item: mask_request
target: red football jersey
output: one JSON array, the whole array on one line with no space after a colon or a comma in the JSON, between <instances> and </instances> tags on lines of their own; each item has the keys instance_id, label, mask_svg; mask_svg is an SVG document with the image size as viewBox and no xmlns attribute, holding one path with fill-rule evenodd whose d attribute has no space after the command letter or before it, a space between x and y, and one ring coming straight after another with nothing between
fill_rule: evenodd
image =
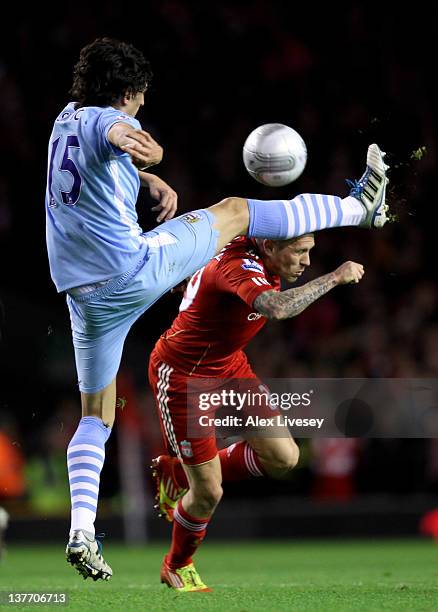
<instances>
[{"instance_id":1,"label":"red football jersey","mask_svg":"<svg viewBox=\"0 0 438 612\"><path fill-rule=\"evenodd\" d=\"M257 252L255 242L245 237L238 237L231 242L212 260L192 277L180 306L180 312L169 329L161 337L156 344L155 351L161 360L186 375L223 377L232 376L233 370L242 359L242 350L252 338L266 323L266 318L254 310L253 305L255 298L266 290L280 290L280 277L270 276Z\"/></svg>"}]
</instances>

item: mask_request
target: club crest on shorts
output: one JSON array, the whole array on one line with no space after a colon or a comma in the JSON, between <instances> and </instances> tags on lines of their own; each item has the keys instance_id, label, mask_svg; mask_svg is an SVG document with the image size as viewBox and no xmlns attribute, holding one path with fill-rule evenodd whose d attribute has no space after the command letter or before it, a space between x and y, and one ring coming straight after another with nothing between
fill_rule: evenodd
<instances>
[{"instance_id":1,"label":"club crest on shorts","mask_svg":"<svg viewBox=\"0 0 438 612\"><path fill-rule=\"evenodd\" d=\"M197 222L202 219L201 215L200 215L196 213L188 213L190 214L185 214L181 219L187 222L192 224Z\"/></svg>"},{"instance_id":2,"label":"club crest on shorts","mask_svg":"<svg viewBox=\"0 0 438 612\"><path fill-rule=\"evenodd\" d=\"M186 440L184 440L180 442L181 452L184 457L189 458L193 457L193 452L192 447L190 442Z\"/></svg>"}]
</instances>

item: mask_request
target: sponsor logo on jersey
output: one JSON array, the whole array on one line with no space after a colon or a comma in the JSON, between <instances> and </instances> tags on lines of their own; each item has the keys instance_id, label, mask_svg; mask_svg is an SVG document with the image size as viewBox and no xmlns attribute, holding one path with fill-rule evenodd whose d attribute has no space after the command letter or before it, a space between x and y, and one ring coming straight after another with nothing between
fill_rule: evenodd
<instances>
[{"instance_id":1,"label":"sponsor logo on jersey","mask_svg":"<svg viewBox=\"0 0 438 612\"><path fill-rule=\"evenodd\" d=\"M202 219L201 215L200 215L196 213L190 213L183 216L182 219L183 220L187 222L192 224L197 222Z\"/></svg>"},{"instance_id":2,"label":"sponsor logo on jersey","mask_svg":"<svg viewBox=\"0 0 438 612\"><path fill-rule=\"evenodd\" d=\"M241 267L246 270L250 270L258 272L263 273L264 271L263 267L253 259L243 259L243 263Z\"/></svg>"},{"instance_id":3,"label":"sponsor logo on jersey","mask_svg":"<svg viewBox=\"0 0 438 612\"><path fill-rule=\"evenodd\" d=\"M192 447L190 442L186 440L184 440L180 442L181 452L184 457L189 458L193 457L193 452Z\"/></svg>"},{"instance_id":4,"label":"sponsor logo on jersey","mask_svg":"<svg viewBox=\"0 0 438 612\"><path fill-rule=\"evenodd\" d=\"M261 318L263 315L259 313L253 312L254 313L250 313L247 318L248 321L255 321Z\"/></svg>"}]
</instances>

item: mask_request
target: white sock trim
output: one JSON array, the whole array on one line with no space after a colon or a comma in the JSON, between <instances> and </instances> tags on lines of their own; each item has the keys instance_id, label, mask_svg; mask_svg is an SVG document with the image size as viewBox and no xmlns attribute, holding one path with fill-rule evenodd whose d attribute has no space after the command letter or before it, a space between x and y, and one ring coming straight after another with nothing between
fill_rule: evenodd
<instances>
[{"instance_id":1,"label":"white sock trim","mask_svg":"<svg viewBox=\"0 0 438 612\"><path fill-rule=\"evenodd\" d=\"M71 514L71 523L70 536L74 530L84 530L91 533L94 538L95 532L94 522L96 514L87 508L80 507L73 510Z\"/></svg>"}]
</instances>

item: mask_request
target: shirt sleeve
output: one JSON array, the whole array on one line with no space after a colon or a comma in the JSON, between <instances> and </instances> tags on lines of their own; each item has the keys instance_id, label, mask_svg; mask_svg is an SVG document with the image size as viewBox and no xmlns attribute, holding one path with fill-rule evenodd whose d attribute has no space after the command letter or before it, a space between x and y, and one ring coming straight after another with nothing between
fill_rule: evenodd
<instances>
[{"instance_id":1,"label":"shirt sleeve","mask_svg":"<svg viewBox=\"0 0 438 612\"><path fill-rule=\"evenodd\" d=\"M119 110L109 107L111 108L105 108L100 115L97 126L99 139L102 150L109 155L123 155L127 153L114 146L108 139L108 133L112 126L117 123L125 123L136 129L141 129L141 123L133 117Z\"/></svg>"},{"instance_id":2,"label":"shirt sleeve","mask_svg":"<svg viewBox=\"0 0 438 612\"><path fill-rule=\"evenodd\" d=\"M233 257L225 261L223 260L218 268L216 282L216 286L221 290L237 294L247 304L252 307L257 296L266 291L278 289L267 277L263 265L255 260L241 257Z\"/></svg>"}]
</instances>

